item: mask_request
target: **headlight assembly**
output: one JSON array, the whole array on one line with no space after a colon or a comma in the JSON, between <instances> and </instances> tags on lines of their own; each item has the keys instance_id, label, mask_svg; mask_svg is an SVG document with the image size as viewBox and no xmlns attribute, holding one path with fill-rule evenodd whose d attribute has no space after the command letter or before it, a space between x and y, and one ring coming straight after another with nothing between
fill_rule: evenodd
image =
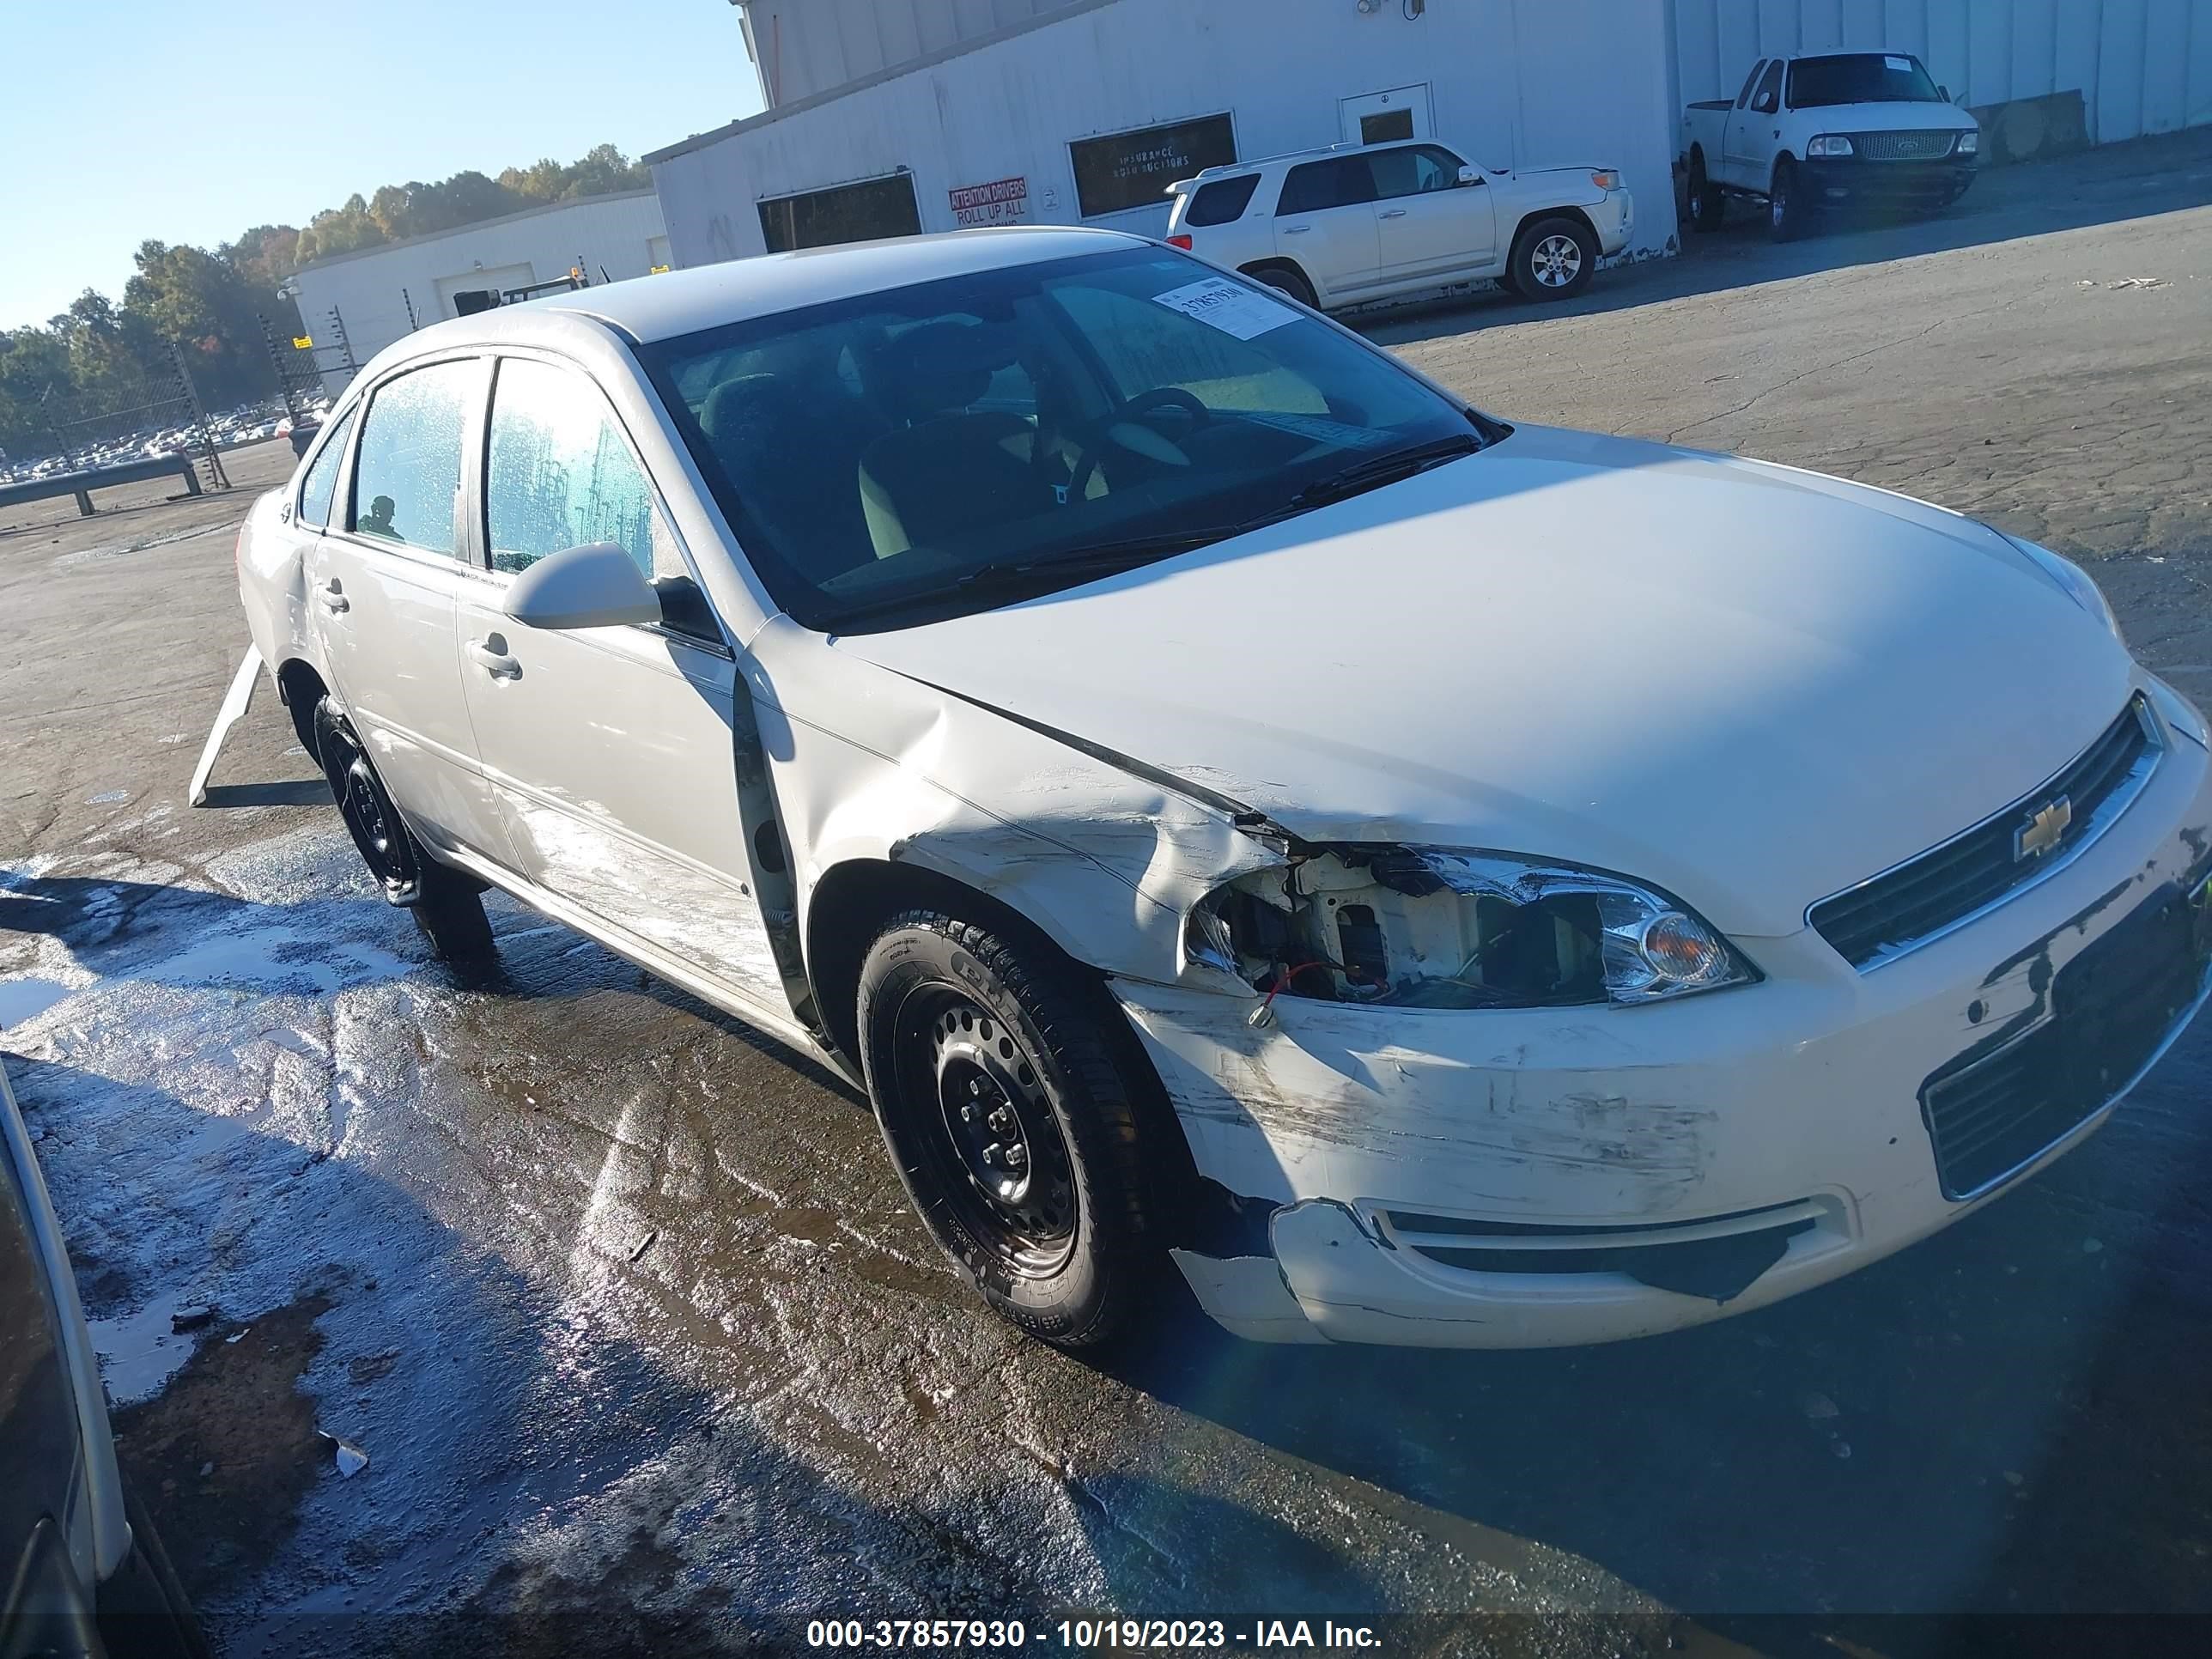
<instances>
[{"instance_id":1,"label":"headlight assembly","mask_svg":"<svg viewBox=\"0 0 2212 1659\"><path fill-rule=\"evenodd\" d=\"M1805 153L1809 159L1850 157L1855 152L1851 138L1844 135L1824 135L1814 136L1807 143Z\"/></svg>"},{"instance_id":2,"label":"headlight assembly","mask_svg":"<svg viewBox=\"0 0 2212 1659\"><path fill-rule=\"evenodd\" d=\"M1194 964L1234 972L1269 997L1289 996L1413 1007L1481 1009L1645 1004L1754 981L1758 970L1711 926L1668 894L1620 876L1570 865L1493 852L1343 842L1307 849L1293 864L1232 881L1194 909L1185 929L1185 958Z\"/></svg>"}]
</instances>

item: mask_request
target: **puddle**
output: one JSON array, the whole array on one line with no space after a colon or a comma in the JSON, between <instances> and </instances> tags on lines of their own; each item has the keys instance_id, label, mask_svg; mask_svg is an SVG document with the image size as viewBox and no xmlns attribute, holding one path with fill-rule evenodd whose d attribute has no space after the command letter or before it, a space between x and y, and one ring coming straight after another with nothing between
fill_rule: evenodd
<instances>
[{"instance_id":1,"label":"puddle","mask_svg":"<svg viewBox=\"0 0 2212 1659\"><path fill-rule=\"evenodd\" d=\"M87 804L93 805L118 804L128 801L131 797L128 790L114 790L100 793L87 798Z\"/></svg>"},{"instance_id":2,"label":"puddle","mask_svg":"<svg viewBox=\"0 0 2212 1659\"><path fill-rule=\"evenodd\" d=\"M113 1404L118 1407L147 1400L160 1393L192 1354L196 1344L193 1334L173 1332L172 1317L186 1304L181 1296L173 1294L155 1299L137 1313L113 1318L88 1320L105 1382Z\"/></svg>"},{"instance_id":3,"label":"puddle","mask_svg":"<svg viewBox=\"0 0 2212 1659\"><path fill-rule=\"evenodd\" d=\"M33 1019L72 994L72 988L56 981L33 977L0 981L0 1030Z\"/></svg>"}]
</instances>

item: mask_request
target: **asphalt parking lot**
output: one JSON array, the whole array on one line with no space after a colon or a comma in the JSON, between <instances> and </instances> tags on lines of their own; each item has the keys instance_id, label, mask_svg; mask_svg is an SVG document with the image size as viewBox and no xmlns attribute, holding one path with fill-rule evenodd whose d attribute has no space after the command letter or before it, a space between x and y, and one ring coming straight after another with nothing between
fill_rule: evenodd
<instances>
[{"instance_id":1,"label":"asphalt parking lot","mask_svg":"<svg viewBox=\"0 0 2212 1659\"><path fill-rule=\"evenodd\" d=\"M1944 1235L1829 1288L1719 1326L1608 1349L1467 1355L1243 1346L1169 1309L1158 1337L1094 1365L1027 1343L967 1300L914 1219L854 1091L557 926L498 901L499 970L459 979L372 895L281 709L264 690L224 754L220 805L185 805L191 768L243 644L230 548L249 495L290 470L281 442L226 457L237 492L191 502L120 495L92 520L25 510L0 534L0 1045L44 1159L121 1410L124 1450L215 1636L229 1653L434 1652L457 1638L552 1653L586 1626L601 1652L787 1644L818 1615L1026 1617L1036 1629L1074 1607L1161 1617L1496 1614L1495 1625L1424 1627L1421 1642L1551 1652L1784 1650L1832 1638L1893 1653L1928 1639L1898 1612L2212 1611L2212 1025L2193 1030L2087 1148ZM1586 298L1550 313L1482 298L1368 320L1367 332L1498 414L1744 452L1928 496L2086 561L2143 659L2202 702L2212 685L2212 133L2199 131L1990 177L1949 217L1771 247L1749 217L1676 259L1604 274ZM1583 649L1619 673L1638 653L1597 605ZM323 1434L368 1455L344 1476Z\"/></svg>"}]
</instances>

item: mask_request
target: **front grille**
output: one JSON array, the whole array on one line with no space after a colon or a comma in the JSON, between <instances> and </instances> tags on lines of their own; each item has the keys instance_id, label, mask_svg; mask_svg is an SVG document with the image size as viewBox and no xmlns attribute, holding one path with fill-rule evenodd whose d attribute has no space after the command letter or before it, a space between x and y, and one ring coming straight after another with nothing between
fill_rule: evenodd
<instances>
[{"instance_id":1,"label":"front grille","mask_svg":"<svg viewBox=\"0 0 2212 1659\"><path fill-rule=\"evenodd\" d=\"M2160 740L2147 703L2139 693L2092 747L2041 787L1983 823L1903 864L1811 906L1807 920L1841 955L1863 971L1967 920L2012 892L2061 867L2102 833L2138 794L2157 763ZM2020 836L2033 829L2037 816L2063 799L2071 817L2040 854L2023 849Z\"/></svg>"},{"instance_id":2,"label":"front grille","mask_svg":"<svg viewBox=\"0 0 2212 1659\"><path fill-rule=\"evenodd\" d=\"M2051 982L2048 1018L1988 1054L1963 1055L1929 1078L1919 1096L1943 1191L1953 1200L1977 1196L2033 1159L2106 1103L2147 1065L2203 988L2208 959L2206 913L2189 883L2174 884L2069 961Z\"/></svg>"},{"instance_id":3,"label":"front grille","mask_svg":"<svg viewBox=\"0 0 2212 1659\"><path fill-rule=\"evenodd\" d=\"M1853 136L1855 152L1863 159L1877 161L1920 161L1942 158L1951 153L1955 136L1947 130L1867 132Z\"/></svg>"}]
</instances>

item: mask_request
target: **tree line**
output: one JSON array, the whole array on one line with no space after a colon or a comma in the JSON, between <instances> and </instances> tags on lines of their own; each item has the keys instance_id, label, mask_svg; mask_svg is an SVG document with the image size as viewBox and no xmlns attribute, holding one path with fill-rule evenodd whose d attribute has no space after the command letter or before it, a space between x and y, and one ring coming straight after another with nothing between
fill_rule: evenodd
<instances>
[{"instance_id":1,"label":"tree line","mask_svg":"<svg viewBox=\"0 0 2212 1659\"><path fill-rule=\"evenodd\" d=\"M278 387L260 331L264 316L281 343L306 331L294 302L276 291L299 267L321 258L454 228L537 205L650 185L649 171L607 143L565 165L548 158L492 176L467 169L440 182L387 185L314 215L306 227L258 225L211 250L149 240L139 246L119 303L88 287L67 309L43 324L0 331L0 447L19 459L55 449L56 428L94 413L118 410L165 392L172 375L169 342L179 343L204 402L217 410L273 394Z\"/></svg>"}]
</instances>

